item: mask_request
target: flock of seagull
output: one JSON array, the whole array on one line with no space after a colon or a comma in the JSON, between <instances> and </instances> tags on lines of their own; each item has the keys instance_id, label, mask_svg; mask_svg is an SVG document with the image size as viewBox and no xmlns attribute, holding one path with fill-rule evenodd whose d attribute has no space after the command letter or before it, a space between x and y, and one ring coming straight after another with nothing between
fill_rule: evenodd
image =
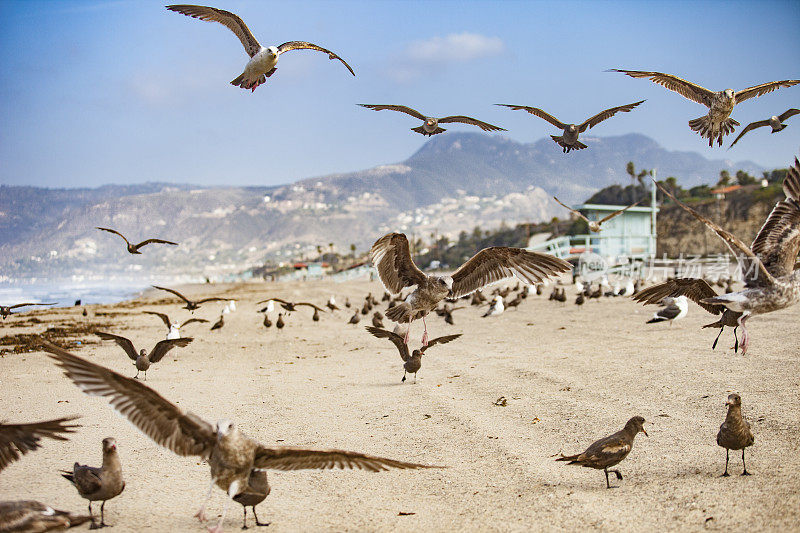
<instances>
[{"instance_id":1,"label":"flock of seagull","mask_svg":"<svg viewBox=\"0 0 800 533\"><path fill-rule=\"evenodd\" d=\"M209 464L211 478L207 496L195 516L202 522L207 520L205 510L215 484L228 495L219 521L208 531L221 532L231 499L242 505L247 528L247 507L251 507L257 525L263 526L254 509L270 492L266 469L284 470L346 468L377 472L391 468L419 469L440 467L340 450L266 446L246 436L232 420L219 420L215 425L167 400L137 378L173 349L187 347L194 338L181 336L181 327L209 321L193 317L180 324L162 312L144 311L161 319L168 329L166 337L149 350L137 350L130 338L98 331L99 338L116 342L137 369L136 375L130 378L73 354L41 338L37 344L85 394L107 398L111 406L149 438L178 455L199 457ZM406 234L390 233L375 241L369 256L385 289L386 311L374 311L368 334L393 343L402 358L404 375L418 373L427 348L457 340L461 334L439 336L429 340L426 318L433 311L452 325L456 301L470 298L473 305L486 305L483 288L515 276L523 285L512 299L509 289L496 289L484 317L495 317L517 306L535 290L540 295L544 284L574 269L570 263L552 255L514 247L490 247L480 251L448 275L428 275L414 263ZM742 328L741 354L746 354L750 343L746 323L749 317L786 308L800 300L800 272L796 258L800 249L800 162L796 160L782 185L786 198L776 204L751 246L687 206L654 182L671 199L716 233L733 252L745 272L743 290L718 294L706 279L675 278L641 290L631 282L623 289L611 291L611 296L624 295L646 304L665 303L649 322L671 322L686 315L690 299L720 319L703 327ZM92 467L78 463L61 473L89 503L89 515L79 515L54 509L35 501L0 502L0 531L44 531L91 522L91 528L105 527L104 504L124 491L125 484L115 439L107 438L102 441L102 466ZM690 128L717 145L740 124L730 116L736 104L800 82L796 80L775 81L736 91L714 92L677 77L664 73L613 69L631 77L648 79L709 108L708 115L689 121ZM262 47L239 16L219 8L191 5L169 5L168 10L226 26L240 39L250 60L231 84L253 91L276 72L280 54L303 48L323 52L355 74L349 64L334 52L307 41L290 41L277 46ZM646 433L642 416L631 417L622 429L591 444L583 453L557 457L557 461L604 471L607 488L611 488L609 472L621 480L623 475L615 467L630 453L637 433ZM0 424L0 470L42 445L41 439L64 440L79 427L73 417L26 424ZM497 104L530 113L564 131L552 139L566 152L587 148L578 135L618 113L631 111L645 100L602 111L580 124L565 124L538 107ZM744 464L744 450L755 442L749 425L742 416L740 395L732 393L727 399L728 412L716 440L726 451L725 477L728 473L729 450L742 450L743 475L749 475ZM488 132L504 129L468 116L429 117L407 106L360 104L367 109L400 111L424 122L412 131L429 136L446 131L439 124L460 123L475 125ZM317 321L326 310L310 302L294 302L274 297L261 301L265 328L272 325L269 315L278 303L282 308L275 325L279 329L285 326L285 318L303 306L313 310L312 320ZM172 288L153 286L182 300L184 309L193 312L206 302L225 301L227 311L235 310L235 303L229 298L213 297L192 300ZM800 110L794 109L747 126L731 145L754 128L770 125L774 133L786 127L784 122ZM130 254L141 254L141 248L150 244L179 245L171 241L150 238L134 245L116 229L96 228L122 237ZM356 324L379 303L370 293L349 322ZM409 349L411 325L420 319L424 325L420 348ZM575 304L603 295L602 285L593 291L589 282L579 289ZM587 221L591 231L600 232L602 223L633 206L628 206L599 221ZM4 320L17 307L47 304L23 303L0 308ZM556 286L550 299L565 303L565 288ZM92 501L101 503L99 524L92 511ZM384 328L383 318L398 324L393 332ZM325 305L330 312L339 309L333 297ZM224 327L224 312L212 330ZM585 216L561 203L579 217Z\"/></svg>"}]
</instances>

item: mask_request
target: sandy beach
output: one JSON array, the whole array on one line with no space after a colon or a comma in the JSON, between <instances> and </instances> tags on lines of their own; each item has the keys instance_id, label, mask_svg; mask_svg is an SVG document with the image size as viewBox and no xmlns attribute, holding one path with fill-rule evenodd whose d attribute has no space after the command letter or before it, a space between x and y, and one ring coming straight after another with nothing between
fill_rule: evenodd
<instances>
[{"instance_id":1,"label":"sandy beach","mask_svg":"<svg viewBox=\"0 0 800 533\"><path fill-rule=\"evenodd\" d=\"M178 405L212 422L231 417L245 433L267 445L334 447L448 468L374 473L355 471L269 472L273 492L258 508L260 520L272 522L265 531L534 531L561 530L652 531L656 530L785 531L800 529L800 345L795 334L800 306L749 320L751 344L748 356L733 353L733 333L726 329L715 352L710 349L717 330L699 328L714 318L692 303L687 318L675 324L644 324L654 311L625 298L606 298L577 307L570 287L566 306L532 295L519 308L485 320L474 306L454 313L454 327L433 315L427 320L431 336L463 332L457 341L429 349L418 378L401 383L402 365L394 345L367 335L368 316L357 326L347 324L353 310L327 313L315 324L308 308L291 314L283 331L264 328L256 301L272 297L323 303L333 294L341 307L346 297L359 308L367 291L380 298L384 291L377 281L185 286L187 296L216 295L237 299L237 307L220 331L208 331L222 307L218 302L206 304L193 314L212 323L189 325L182 334L196 338L189 347L175 350L148 372L147 385ZM0 387L4 420L21 423L77 414L83 427L66 442L49 441L0 473L0 500L36 499L73 512L86 510L86 503L58 472L78 462L99 466L103 437L116 437L127 484L124 493L109 502L104 516L114 531L205 531L193 516L206 492L210 470L198 459L178 456L157 445L112 410L105 399L86 396L42 352L5 354L0 360ZM149 348L167 333L161 321L140 311L161 311L181 321L193 316L162 294L149 293L143 298L114 305L88 307L89 317L81 317L81 308L41 310L13 316L0 324L0 336L40 333L55 323L102 324L105 331L130 337L137 346ZM628 458L619 467L625 477L607 491L603 472L556 463L553 456L582 452L592 441L618 430L633 415L644 416L649 438L639 434ZM741 478L741 453L731 452L731 478L721 478L726 454L715 442L729 392L739 392L756 440L745 456L751 476ZM72 352L130 377L136 371L119 347L84 332ZM221 513L226 496L216 487L208 509L213 518ZM231 503L225 529L241 528L241 506ZM412 344L419 343L423 324L413 324ZM505 407L493 404L502 396L508 400Z\"/></svg>"}]
</instances>

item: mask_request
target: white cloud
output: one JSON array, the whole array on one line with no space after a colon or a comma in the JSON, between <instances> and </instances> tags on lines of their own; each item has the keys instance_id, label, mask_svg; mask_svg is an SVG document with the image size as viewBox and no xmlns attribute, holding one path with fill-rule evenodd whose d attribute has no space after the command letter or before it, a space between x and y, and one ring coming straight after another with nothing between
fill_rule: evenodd
<instances>
[{"instance_id":1,"label":"white cloud","mask_svg":"<svg viewBox=\"0 0 800 533\"><path fill-rule=\"evenodd\" d=\"M463 32L442 37L438 36L423 40L413 41L406 46L403 51L394 57L387 72L388 76L398 82L405 83L411 82L424 75L429 76L441 71L450 64L467 62L501 54L505 48L503 41L498 37L489 37L475 33Z\"/></svg>"},{"instance_id":2,"label":"white cloud","mask_svg":"<svg viewBox=\"0 0 800 533\"><path fill-rule=\"evenodd\" d=\"M500 37L489 37L478 34L465 32L458 34L450 34L444 37L434 37L426 40L414 41L408 45L403 55L412 61L418 62L435 63L463 62L500 54L504 49L504 45Z\"/></svg>"}]
</instances>

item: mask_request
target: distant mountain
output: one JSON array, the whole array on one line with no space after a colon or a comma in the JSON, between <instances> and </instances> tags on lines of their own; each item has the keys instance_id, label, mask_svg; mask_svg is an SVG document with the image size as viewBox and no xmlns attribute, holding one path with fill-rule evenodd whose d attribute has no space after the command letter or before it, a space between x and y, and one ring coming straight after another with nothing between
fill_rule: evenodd
<instances>
[{"instance_id":1,"label":"distant mountain","mask_svg":"<svg viewBox=\"0 0 800 533\"><path fill-rule=\"evenodd\" d=\"M342 251L354 243L362 250L384 232L392 230L453 236L463 229L524 221L537 222L565 214L549 197L554 193L567 202L580 202L602 187L615 183L628 184L625 163L633 160L639 168L658 168L658 177L675 176L683 186L715 182L721 169L758 173L763 169L750 162L710 161L693 152L669 152L642 134L585 139L590 149L565 154L548 138L527 145L485 134L452 133L435 136L406 161L356 172L313 178L278 187L221 187L207 188L159 183L124 186L109 185L95 189L48 189L32 187L0 186L0 279L36 276L105 276L113 273L126 276L223 275L256 265L268 258L295 257L299 251L333 243ZM144 249L144 255L128 256L119 237L96 230L95 226L114 227L135 240L156 236L181 242L179 247L153 245Z\"/></svg>"}]
</instances>

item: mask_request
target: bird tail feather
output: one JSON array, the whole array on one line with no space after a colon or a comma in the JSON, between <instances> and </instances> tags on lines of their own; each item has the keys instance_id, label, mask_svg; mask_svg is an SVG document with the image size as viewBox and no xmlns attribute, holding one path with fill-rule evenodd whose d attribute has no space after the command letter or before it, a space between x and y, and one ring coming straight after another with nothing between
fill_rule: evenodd
<instances>
[{"instance_id":1,"label":"bird tail feather","mask_svg":"<svg viewBox=\"0 0 800 533\"><path fill-rule=\"evenodd\" d=\"M410 322L411 314L411 306L408 302L403 302L403 303L396 305L385 312L385 316L390 320L400 323L405 323Z\"/></svg>"},{"instance_id":2,"label":"bird tail feather","mask_svg":"<svg viewBox=\"0 0 800 533\"><path fill-rule=\"evenodd\" d=\"M648 324L652 323L656 323L664 321L667 319L659 317L655 317L645 322Z\"/></svg>"},{"instance_id":3,"label":"bird tail feather","mask_svg":"<svg viewBox=\"0 0 800 533\"><path fill-rule=\"evenodd\" d=\"M724 136L731 134L739 123L734 119L728 118L724 121L716 128L708 115L703 116L689 121L689 125L692 130L697 132L700 136L709 140L709 146L712 147L715 139L720 147L722 145Z\"/></svg>"},{"instance_id":4,"label":"bird tail feather","mask_svg":"<svg viewBox=\"0 0 800 533\"><path fill-rule=\"evenodd\" d=\"M425 130L423 126L418 126L420 127L411 128L411 130L422 134L426 136L430 136L444 132L446 129L437 126L436 130L435 130L431 133L429 133Z\"/></svg>"},{"instance_id":5,"label":"bird tail feather","mask_svg":"<svg viewBox=\"0 0 800 533\"><path fill-rule=\"evenodd\" d=\"M580 454L578 454L570 456L564 456L562 453L561 456L557 458L556 457L556 461L567 461L576 462L576 461Z\"/></svg>"}]
</instances>

